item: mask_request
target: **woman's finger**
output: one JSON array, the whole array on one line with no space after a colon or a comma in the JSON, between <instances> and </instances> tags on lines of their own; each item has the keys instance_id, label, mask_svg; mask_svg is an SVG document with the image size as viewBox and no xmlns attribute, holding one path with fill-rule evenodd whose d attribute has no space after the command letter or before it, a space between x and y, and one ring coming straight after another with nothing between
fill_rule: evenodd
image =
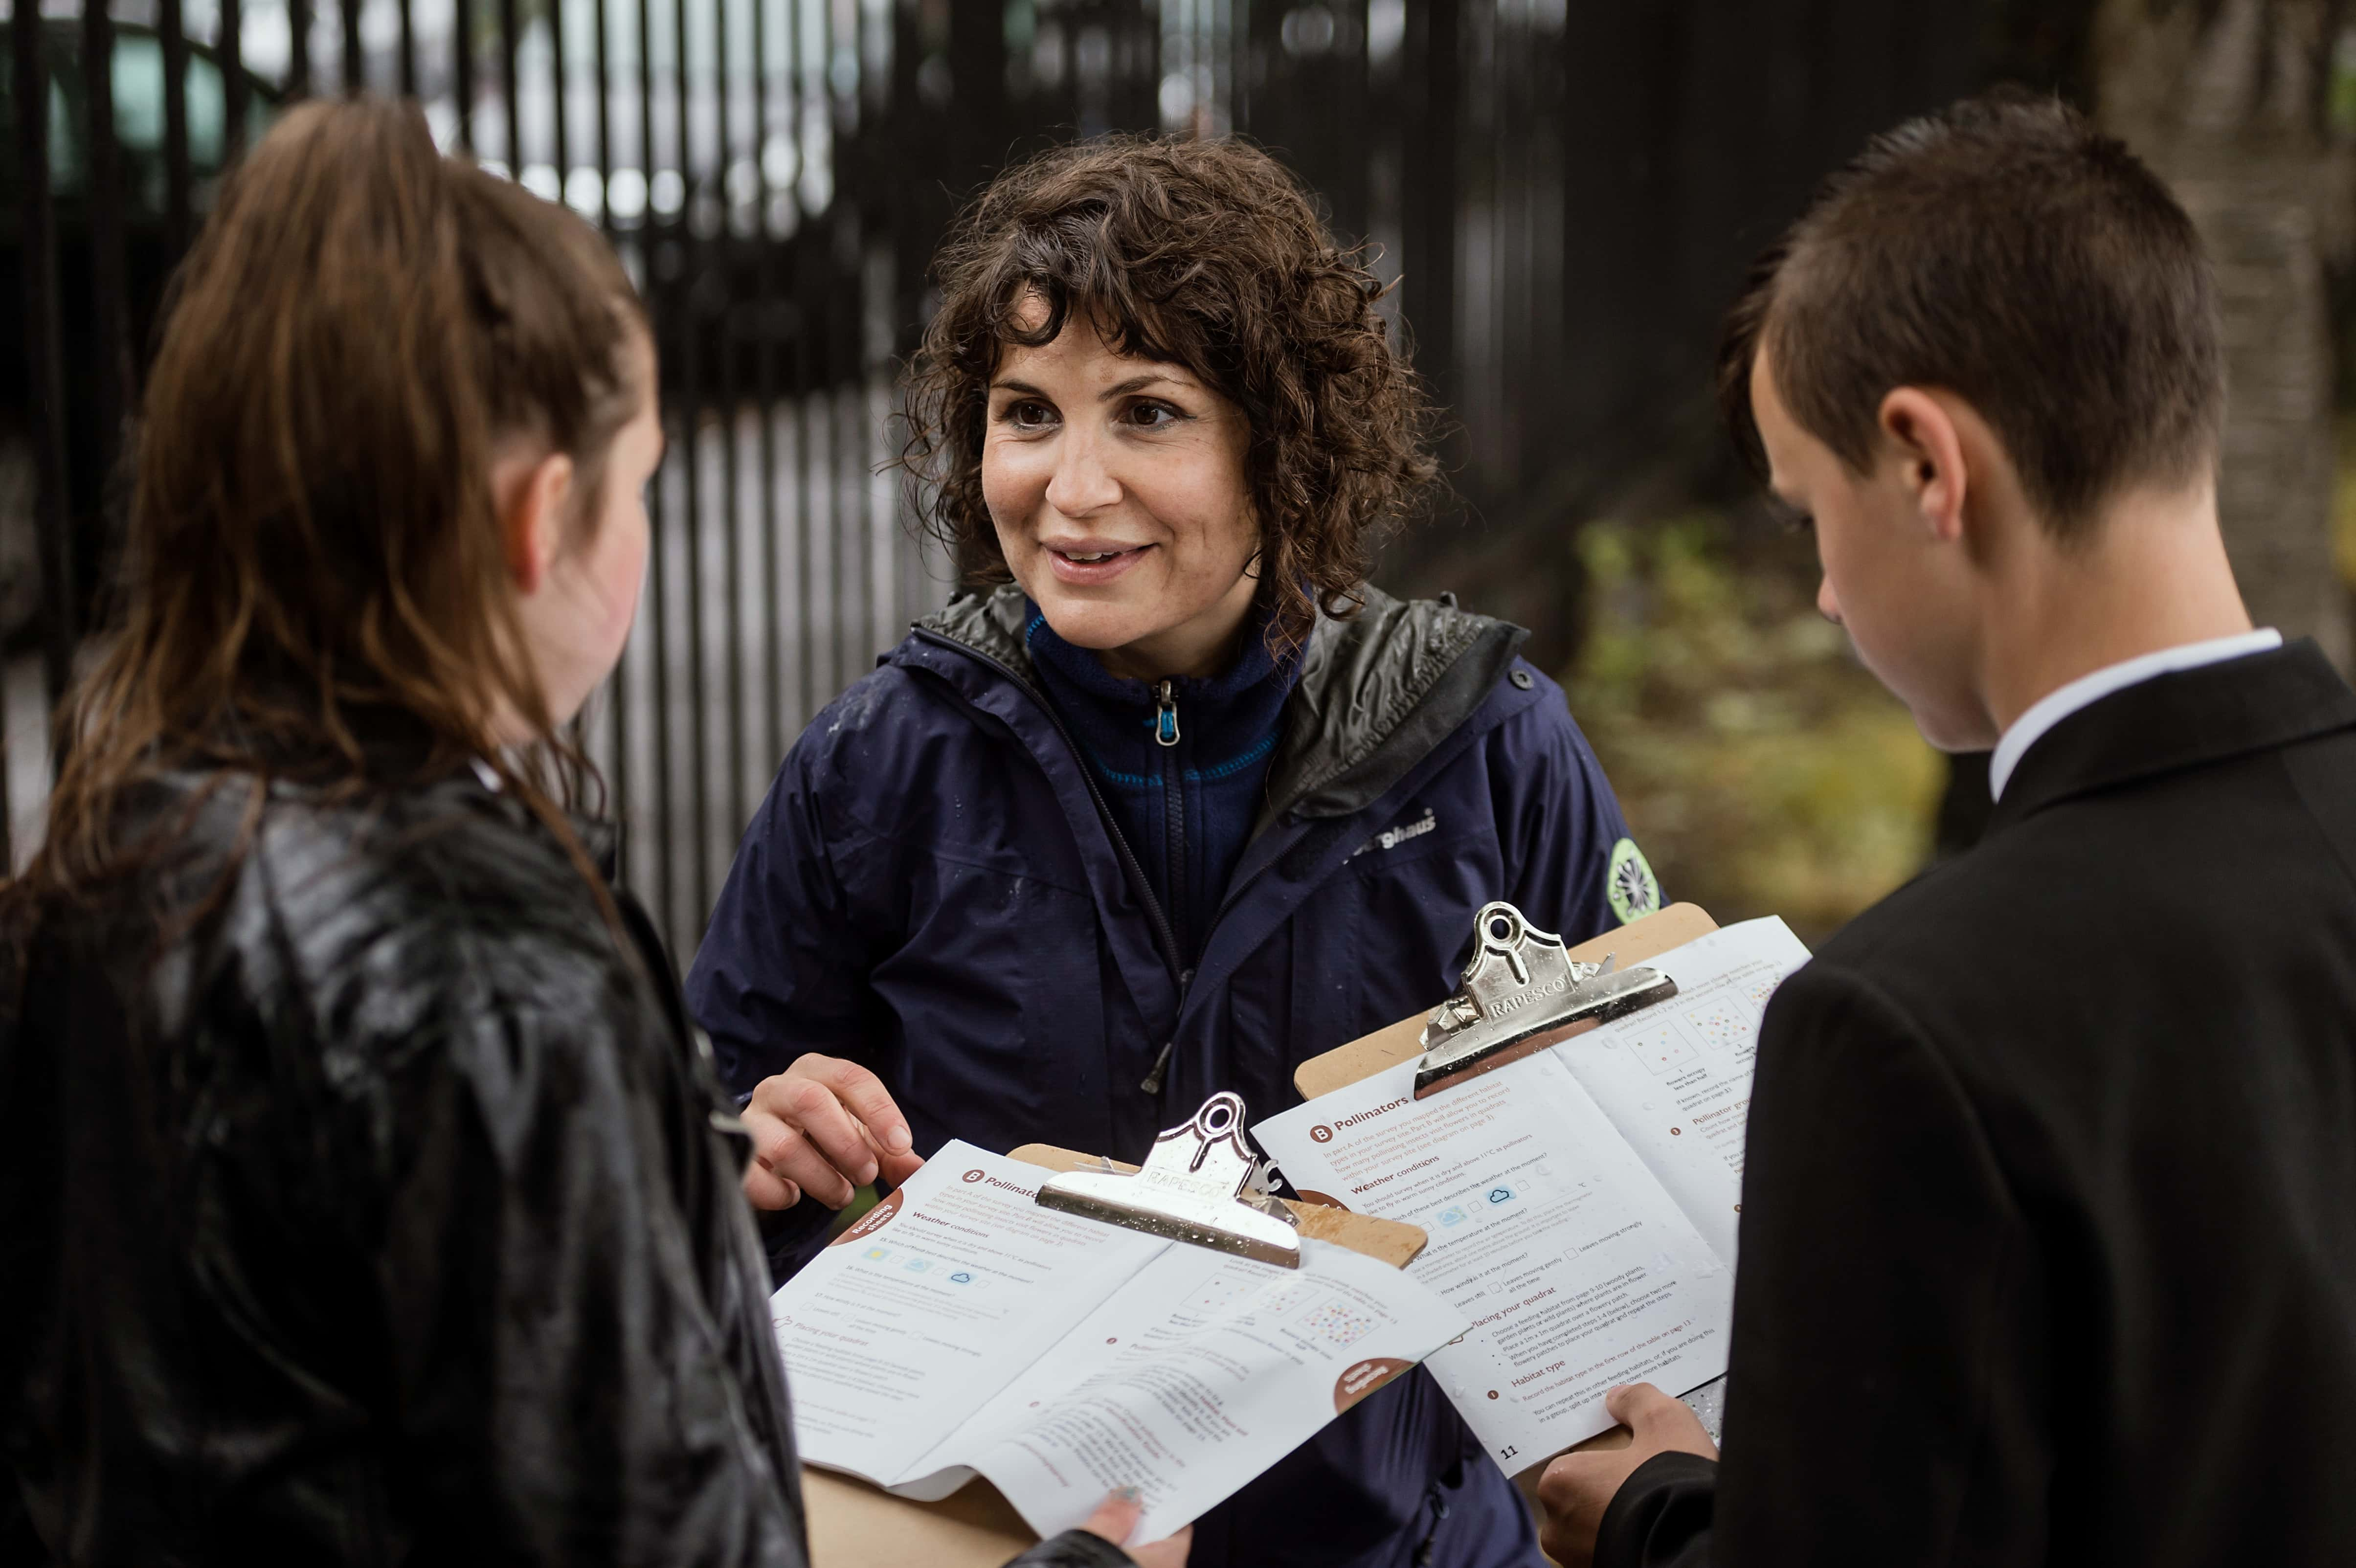
<instances>
[{"instance_id":1,"label":"woman's finger","mask_svg":"<svg viewBox=\"0 0 2356 1568\"><path fill-rule=\"evenodd\" d=\"M756 1209L774 1210L792 1208L800 1200L801 1193L796 1185L778 1177L756 1158L747 1163L742 1179L743 1189L747 1201Z\"/></svg>"},{"instance_id":2,"label":"woman's finger","mask_svg":"<svg viewBox=\"0 0 2356 1568\"><path fill-rule=\"evenodd\" d=\"M878 1147L873 1132L866 1132L865 1136L870 1148L877 1156L879 1167L879 1182L895 1188L923 1167L925 1160L912 1151L894 1153Z\"/></svg>"},{"instance_id":3,"label":"woman's finger","mask_svg":"<svg viewBox=\"0 0 2356 1568\"><path fill-rule=\"evenodd\" d=\"M912 1135L905 1119L882 1080L872 1071L853 1062L812 1053L795 1062L788 1074L804 1074L824 1084L873 1134L876 1148L886 1155L906 1153L912 1146Z\"/></svg>"},{"instance_id":4,"label":"woman's finger","mask_svg":"<svg viewBox=\"0 0 2356 1568\"><path fill-rule=\"evenodd\" d=\"M791 1184L829 1207L839 1209L850 1201L857 1187L811 1143L799 1128L774 1117L747 1115L744 1121L754 1136L756 1160L782 1181Z\"/></svg>"},{"instance_id":5,"label":"woman's finger","mask_svg":"<svg viewBox=\"0 0 2356 1568\"><path fill-rule=\"evenodd\" d=\"M842 1174L855 1187L874 1180L879 1164L862 1133L862 1124L850 1114L829 1085L818 1079L789 1074L777 1081L781 1087L766 1103L787 1123L797 1129L832 1167Z\"/></svg>"}]
</instances>

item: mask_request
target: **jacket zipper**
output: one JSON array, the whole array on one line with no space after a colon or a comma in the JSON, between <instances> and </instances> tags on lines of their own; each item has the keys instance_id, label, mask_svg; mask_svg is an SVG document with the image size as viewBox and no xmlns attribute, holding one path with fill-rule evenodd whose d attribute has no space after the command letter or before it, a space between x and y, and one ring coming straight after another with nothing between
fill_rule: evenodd
<instances>
[{"instance_id":1,"label":"jacket zipper","mask_svg":"<svg viewBox=\"0 0 2356 1568\"><path fill-rule=\"evenodd\" d=\"M1178 987L1181 1010L1193 972L1183 967L1172 925L1155 897L1135 854L1118 828L1077 746L1054 706L1012 667L968 644L919 627L912 628L916 635L976 659L1002 674L1033 699L1049 719L1071 752L1082 779L1135 890L1151 918L1165 962ZM1156 1073L1165 1067L1172 1047L1166 1044L1156 1065Z\"/></svg>"},{"instance_id":2,"label":"jacket zipper","mask_svg":"<svg viewBox=\"0 0 2356 1568\"><path fill-rule=\"evenodd\" d=\"M1164 678L1156 687L1155 738L1164 753L1165 811L1165 859L1173 930L1188 910L1186 840L1183 790L1183 771L1176 749L1181 736L1172 681Z\"/></svg>"},{"instance_id":3,"label":"jacket zipper","mask_svg":"<svg viewBox=\"0 0 2356 1568\"><path fill-rule=\"evenodd\" d=\"M1173 681L1164 678L1156 687L1155 739L1163 748L1174 748L1181 739Z\"/></svg>"}]
</instances>

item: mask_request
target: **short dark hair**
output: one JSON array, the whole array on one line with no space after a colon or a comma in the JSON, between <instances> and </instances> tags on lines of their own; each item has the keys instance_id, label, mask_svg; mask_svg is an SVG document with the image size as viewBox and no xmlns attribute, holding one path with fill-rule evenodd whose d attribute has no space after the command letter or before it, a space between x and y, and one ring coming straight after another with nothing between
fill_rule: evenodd
<instances>
[{"instance_id":1,"label":"short dark hair","mask_svg":"<svg viewBox=\"0 0 2356 1568\"><path fill-rule=\"evenodd\" d=\"M1900 385L1939 386L1967 400L2004 440L2029 499L2058 539L2083 537L2102 504L2130 484L2190 482L2216 459L2225 397L2215 280L2191 220L2160 180L2126 147L2063 103L2008 91L1967 100L1881 134L1822 188L1811 208L1759 261L1725 328L1719 369L1719 404L1746 458L1765 471L1749 383L1762 345L1770 350L1777 391L1796 422L1861 473L1870 465L1882 399Z\"/></svg>"},{"instance_id":2,"label":"short dark hair","mask_svg":"<svg viewBox=\"0 0 2356 1568\"><path fill-rule=\"evenodd\" d=\"M1188 141L1115 135L1049 150L1002 173L955 224L935 263L942 299L909 371L904 466L925 485L918 500L925 522L983 583L1008 575L980 483L989 384L1007 347L1050 343L1076 309L1093 318L1114 350L1182 365L1242 408L1250 430L1246 478L1261 533L1260 577L1274 645L1303 640L1319 613L1353 614L1384 527L1403 518L1435 478L1429 403L1376 306L1385 291L1357 252L1338 246L1299 183L1268 154L1237 140ZM1044 299L1046 318L1026 328L1020 313L1030 295Z\"/></svg>"}]
</instances>

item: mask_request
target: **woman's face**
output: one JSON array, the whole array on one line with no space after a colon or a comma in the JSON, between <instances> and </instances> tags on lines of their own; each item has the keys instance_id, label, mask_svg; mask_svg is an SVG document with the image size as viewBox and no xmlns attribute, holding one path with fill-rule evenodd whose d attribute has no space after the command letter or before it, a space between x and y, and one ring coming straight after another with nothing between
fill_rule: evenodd
<instances>
[{"instance_id":1,"label":"woman's face","mask_svg":"<svg viewBox=\"0 0 2356 1568\"><path fill-rule=\"evenodd\" d=\"M991 382L981 471L984 498L1007 565L1059 637L1093 651L1115 676L1149 680L1215 674L1226 665L1250 611L1258 576L1248 574L1259 542L1244 473L1249 432L1241 410L1178 365L1116 355L1082 312L1075 312L1055 340L1038 348L1011 347Z\"/></svg>"}]
</instances>

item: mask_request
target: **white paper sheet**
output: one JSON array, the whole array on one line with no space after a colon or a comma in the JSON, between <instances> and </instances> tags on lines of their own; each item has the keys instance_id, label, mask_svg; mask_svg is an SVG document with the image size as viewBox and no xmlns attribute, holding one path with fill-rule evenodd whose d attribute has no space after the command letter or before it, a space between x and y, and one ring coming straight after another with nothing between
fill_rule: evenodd
<instances>
[{"instance_id":1,"label":"white paper sheet","mask_svg":"<svg viewBox=\"0 0 2356 1568\"><path fill-rule=\"evenodd\" d=\"M1044 1536L1080 1523L1112 1486L1140 1486L1145 1510L1137 1539L1162 1539L1228 1497L1348 1407L1414 1365L1463 1327L1463 1316L1398 1269L1337 1246L1308 1239L1299 1272L1185 1245L1173 1245L1083 1322L1049 1359L1017 1382L938 1451L967 1455Z\"/></svg>"},{"instance_id":2,"label":"white paper sheet","mask_svg":"<svg viewBox=\"0 0 2356 1568\"><path fill-rule=\"evenodd\" d=\"M1601 1397L1615 1383L1648 1380L1681 1391L1724 1372L1731 1276L1668 1194L1551 1051L1418 1101L1411 1062L1261 1122L1253 1133L1305 1196L1425 1227L1432 1240L1408 1271L1471 1320L1464 1337L1430 1358L1430 1367L1493 1457L1507 1474L1610 1426Z\"/></svg>"},{"instance_id":3,"label":"white paper sheet","mask_svg":"<svg viewBox=\"0 0 2356 1568\"><path fill-rule=\"evenodd\" d=\"M1557 1058L1576 1077L1724 1262L1733 1267L1752 1070L1763 1009L1777 983L1808 960L1809 953L1781 919L1770 917L1725 928L1645 962L1677 981L1678 996L1540 1053Z\"/></svg>"},{"instance_id":4,"label":"white paper sheet","mask_svg":"<svg viewBox=\"0 0 2356 1568\"><path fill-rule=\"evenodd\" d=\"M981 1470L1044 1537L1082 1522L1115 1487L1139 1487L1146 1509L1138 1539L1156 1540L1179 1529L1258 1476L1345 1408L1460 1332L1465 1317L1405 1273L1341 1247L1305 1240L1301 1269L1288 1270L1036 1207L1044 1170L952 1142L880 1209L830 1245L772 1297L772 1316L791 1383L801 1457L925 1501L948 1496Z\"/></svg>"},{"instance_id":5,"label":"white paper sheet","mask_svg":"<svg viewBox=\"0 0 2356 1568\"><path fill-rule=\"evenodd\" d=\"M1027 1367L1169 1243L1155 1238L1036 1207L1035 1193L1048 1172L953 1140L887 1201L819 1254L773 1295L770 1311L790 1382L798 1448L803 1459L891 1486L908 1478L913 1466L1003 1387L1011 1371Z\"/></svg>"}]
</instances>

